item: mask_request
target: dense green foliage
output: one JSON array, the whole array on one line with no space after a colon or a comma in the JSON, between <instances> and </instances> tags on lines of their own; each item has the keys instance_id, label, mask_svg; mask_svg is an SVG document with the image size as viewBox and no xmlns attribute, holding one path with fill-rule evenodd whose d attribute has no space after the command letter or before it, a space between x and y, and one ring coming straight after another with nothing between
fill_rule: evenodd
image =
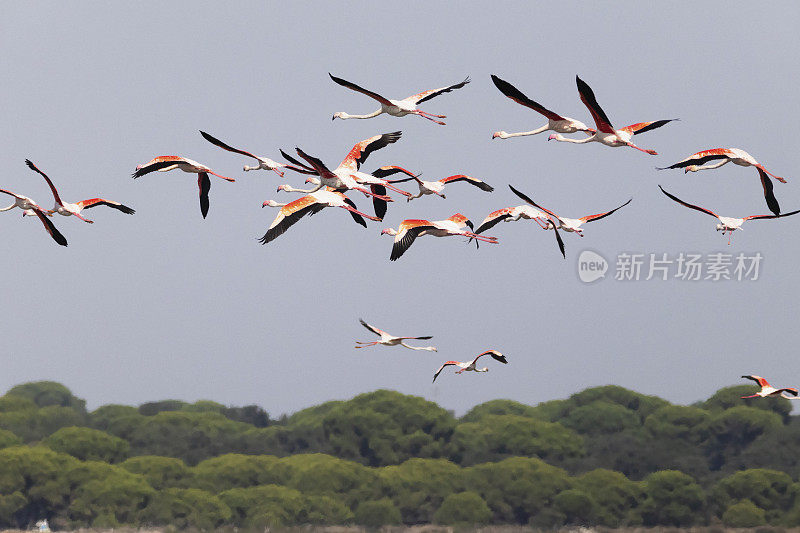
<instances>
[{"instance_id":1,"label":"dense green foliage","mask_svg":"<svg viewBox=\"0 0 800 533\"><path fill-rule=\"evenodd\" d=\"M29 527L38 519L48 518L54 527L170 526L206 530L227 526L258 529L303 524L358 524L370 527L392 524L527 524L545 529L567 525L628 526L684 526L722 524L733 527L800 526L800 419L791 415L791 402L781 398L741 400L754 386L727 387L694 406L681 406L615 386L589 388L566 399L530 406L509 400L495 400L476 406L460 419L431 401L382 389L350 400L329 402L274 420L261 406L229 407L210 401L163 400L137 406L107 405L87 413L84 401L56 382L35 382L16 386L0 397L0 528Z\"/></svg>"}]
</instances>

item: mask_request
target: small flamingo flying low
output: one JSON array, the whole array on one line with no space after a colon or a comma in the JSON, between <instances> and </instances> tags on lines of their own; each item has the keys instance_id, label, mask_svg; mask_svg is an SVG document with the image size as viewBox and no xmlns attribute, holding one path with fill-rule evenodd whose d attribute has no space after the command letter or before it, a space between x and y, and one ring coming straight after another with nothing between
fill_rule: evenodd
<instances>
[{"instance_id":1,"label":"small flamingo flying low","mask_svg":"<svg viewBox=\"0 0 800 533\"><path fill-rule=\"evenodd\" d=\"M481 223L475 231L476 234L480 234L503 221L508 222L516 221L522 219L533 220L543 229L548 229L546 223L549 219L546 213L529 205L520 205L520 206L504 208L490 213Z\"/></svg>"},{"instance_id":2,"label":"small flamingo flying low","mask_svg":"<svg viewBox=\"0 0 800 533\"><path fill-rule=\"evenodd\" d=\"M0 209L0 211L6 211L18 207L23 210L23 216L28 215L34 215L38 217L43 224L46 230L55 241L60 245L67 246L67 239L57 230L52 221L47 218L47 213L30 198L1 188L0 192L16 198L13 204L4 208Z\"/></svg>"},{"instance_id":3,"label":"small flamingo flying low","mask_svg":"<svg viewBox=\"0 0 800 533\"><path fill-rule=\"evenodd\" d=\"M133 209L117 202L100 198L94 198L78 202L74 204L62 202L57 190L48 176L43 172L32 162L26 158L26 165L44 178L49 186L54 197L55 204L53 208L45 213L49 215L57 213L63 216L75 216L88 223L94 222L80 215L81 210L103 205L116 209L126 214L135 214Z\"/></svg>"},{"instance_id":4,"label":"small flamingo flying low","mask_svg":"<svg viewBox=\"0 0 800 533\"><path fill-rule=\"evenodd\" d=\"M597 130L593 135L583 139L573 139L564 137L559 134L551 134L548 139L579 144L591 142L599 142L607 146L614 147L628 146L651 155L657 155L656 151L649 149L643 149L630 142L633 135L640 134L660 127L670 122L679 119L669 119L632 124L618 130L614 129L604 111L599 105L591 88L576 75L576 81L581 99L592 115L596 124Z\"/></svg>"},{"instance_id":5,"label":"small flamingo flying low","mask_svg":"<svg viewBox=\"0 0 800 533\"><path fill-rule=\"evenodd\" d=\"M559 133L574 133L580 131L590 135L595 135L596 131L577 120L568 117L564 117L556 113L549 110L540 104L530 99L515 87L508 82L494 75L490 76L496 87L508 98L543 115L548 119L548 123L541 127L532 131L513 133L508 133L504 131L494 132L492 138L497 138L506 139L512 137L534 135L550 130Z\"/></svg>"},{"instance_id":6,"label":"small flamingo flying low","mask_svg":"<svg viewBox=\"0 0 800 533\"><path fill-rule=\"evenodd\" d=\"M284 177L284 172L278 169L288 167L299 172L303 171L286 164L277 162L266 157L258 156L246 151L232 147L207 133L201 130L200 133L209 142L225 150L250 157L256 159L259 165L255 166L243 165L243 171L249 171L262 169L269 171L273 171L280 176Z\"/></svg>"},{"instance_id":7,"label":"small flamingo flying low","mask_svg":"<svg viewBox=\"0 0 800 533\"><path fill-rule=\"evenodd\" d=\"M395 346L399 345L412 350L437 351L436 347L432 346L421 347L411 346L402 342L405 340L429 340L433 336L407 337L397 337L368 324L362 318L358 321L367 329L375 334L380 336L379 340L371 342L367 342L355 341L359 345L354 348L363 348L379 344L387 346Z\"/></svg>"},{"instance_id":8,"label":"small flamingo flying low","mask_svg":"<svg viewBox=\"0 0 800 533\"><path fill-rule=\"evenodd\" d=\"M171 156L159 156L142 165L137 165L136 170L132 176L135 179L155 171L164 172L172 170L177 168L185 172L198 174L198 182L201 213L205 219L209 209L209 193L211 185L208 173L230 182L234 182L235 179L223 176L213 172L210 168L195 161L184 157Z\"/></svg>"},{"instance_id":9,"label":"small flamingo flying low","mask_svg":"<svg viewBox=\"0 0 800 533\"><path fill-rule=\"evenodd\" d=\"M306 215L313 215L327 207L340 207L349 211L356 222L365 227L367 226L363 218L367 218L376 221L380 221L378 217L373 217L357 210L355 204L343 194L329 188L325 190L316 191L289 203L280 203L270 200L263 203L262 208L266 206L273 207L281 207L279 214L274 220L263 237L258 240L263 244L267 244L279 236Z\"/></svg>"},{"instance_id":10,"label":"small flamingo flying low","mask_svg":"<svg viewBox=\"0 0 800 533\"><path fill-rule=\"evenodd\" d=\"M749 379L756 382L761 388L759 392L753 395L746 396L742 396L743 399L748 398L774 396L780 396L789 399L796 399L786 395L787 393L794 397L798 397L798 389L794 388L785 388L777 389L771 386L765 378L754 375L743 375L742 378Z\"/></svg>"},{"instance_id":11,"label":"small flamingo flying low","mask_svg":"<svg viewBox=\"0 0 800 533\"><path fill-rule=\"evenodd\" d=\"M780 214L780 208L778 202L773 193L773 185L767 176L770 176L783 183L787 183L785 179L769 172L748 153L743 150L735 148L717 148L698 152L675 164L665 167L655 167L659 170L683 168L685 173L702 170L718 168L730 162L740 166L752 166L756 168L759 174L766 202L770 210L776 215ZM715 160L722 160L716 163L708 165L702 164Z\"/></svg>"},{"instance_id":12,"label":"small flamingo flying low","mask_svg":"<svg viewBox=\"0 0 800 533\"><path fill-rule=\"evenodd\" d=\"M717 218L720 222L716 227L716 231L721 231L723 235L729 234L728 244L730 244L730 237L735 230L740 230L745 221L751 220L780 218L797 214L800 210L798 210L778 215L754 215L742 218L737 218L720 216L708 209L686 202L667 192L659 184L659 187L665 195L674 201L689 208L705 213Z\"/></svg>"},{"instance_id":13,"label":"small flamingo flying low","mask_svg":"<svg viewBox=\"0 0 800 533\"><path fill-rule=\"evenodd\" d=\"M485 242L497 244L497 239L493 237L487 237L463 230L464 227L474 228L472 222L459 212L446 219L438 221L433 221L412 219L402 220L398 230L391 228L384 229L381 234L387 234L395 237L390 259L394 261L404 254L417 237L425 235L440 237L459 235L470 237Z\"/></svg>"},{"instance_id":14,"label":"small flamingo flying low","mask_svg":"<svg viewBox=\"0 0 800 533\"><path fill-rule=\"evenodd\" d=\"M456 371L455 374L460 374L466 371L484 372L488 372L488 367L478 368L476 366L477 361L483 356L488 354L494 359L506 365L508 362L504 355L498 351L494 350L488 350L476 356L473 360L468 362L452 361L446 361L436 372L433 378L433 383L446 366L458 366L461 370Z\"/></svg>"},{"instance_id":15,"label":"small flamingo flying low","mask_svg":"<svg viewBox=\"0 0 800 533\"><path fill-rule=\"evenodd\" d=\"M463 87L470 82L469 77L459 83L438 89L428 90L401 100L388 99L374 92L365 89L353 83L329 74L332 80L336 83L357 92L367 95L380 103L381 107L372 113L365 115L353 115L343 112L334 113L332 120L337 118L344 119L368 119L384 113L398 117L413 114L432 121L440 125L446 125L441 121L435 119L447 116L428 113L417 109L418 105L439 95Z\"/></svg>"},{"instance_id":16,"label":"small flamingo flying low","mask_svg":"<svg viewBox=\"0 0 800 533\"><path fill-rule=\"evenodd\" d=\"M435 194L443 198L446 198L442 192L446 184L457 182L464 182L469 183L487 192L492 192L494 188L481 180L467 175L459 174L443 178L436 181L425 181L420 179L416 175L406 178L393 180L389 180L389 183L398 183L413 180L417 182L420 192L416 195L409 195L407 201L427 195Z\"/></svg>"}]
</instances>

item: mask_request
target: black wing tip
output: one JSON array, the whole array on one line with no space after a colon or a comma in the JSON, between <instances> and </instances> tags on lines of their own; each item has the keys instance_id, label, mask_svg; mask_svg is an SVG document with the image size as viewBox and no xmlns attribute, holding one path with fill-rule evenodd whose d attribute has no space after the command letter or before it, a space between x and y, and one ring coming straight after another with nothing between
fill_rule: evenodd
<instances>
[{"instance_id":1,"label":"black wing tip","mask_svg":"<svg viewBox=\"0 0 800 533\"><path fill-rule=\"evenodd\" d=\"M136 211L133 209L129 207L124 205L120 205L117 209L126 214L133 215Z\"/></svg>"},{"instance_id":2,"label":"black wing tip","mask_svg":"<svg viewBox=\"0 0 800 533\"><path fill-rule=\"evenodd\" d=\"M36 166L35 165L31 160L26 158L25 161L26 165L31 169L33 170L37 170Z\"/></svg>"}]
</instances>

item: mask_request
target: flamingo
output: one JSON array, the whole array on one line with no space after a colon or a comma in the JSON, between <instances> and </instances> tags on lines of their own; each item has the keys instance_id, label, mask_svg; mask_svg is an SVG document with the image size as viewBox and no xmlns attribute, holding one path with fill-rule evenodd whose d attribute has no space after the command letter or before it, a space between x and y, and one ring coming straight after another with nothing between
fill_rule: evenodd
<instances>
[{"instance_id":1,"label":"flamingo","mask_svg":"<svg viewBox=\"0 0 800 533\"><path fill-rule=\"evenodd\" d=\"M587 107L595 120L597 131L591 136L578 140L564 137L558 133L549 135L548 139L579 144L591 142L599 142L607 146L613 147L628 146L651 155L657 155L656 151L649 149L643 149L630 142L633 135L643 133L660 127L670 122L679 119L670 119L632 124L618 130L614 129L605 113L599 105L591 88L576 75L576 81L581 100Z\"/></svg>"},{"instance_id":2,"label":"flamingo","mask_svg":"<svg viewBox=\"0 0 800 533\"><path fill-rule=\"evenodd\" d=\"M13 204L1 209L0 211L6 211L18 207L23 210L23 216L28 215L36 215L43 224L46 230L55 241L57 243L62 246L67 246L67 239L57 230L52 221L47 218L47 212L37 205L35 201L30 198L1 188L0 192L16 198Z\"/></svg>"},{"instance_id":3,"label":"flamingo","mask_svg":"<svg viewBox=\"0 0 800 533\"><path fill-rule=\"evenodd\" d=\"M502 221L509 222L516 221L522 219L533 220L543 229L548 229L546 225L542 221L550 220L546 213L535 208L529 205L520 205L520 206L504 208L493 212L486 217L475 231L477 235L493 227Z\"/></svg>"},{"instance_id":4,"label":"flamingo","mask_svg":"<svg viewBox=\"0 0 800 533\"><path fill-rule=\"evenodd\" d=\"M399 345L412 350L438 351L436 347L432 346L421 347L411 346L402 342L405 340L429 340L433 336L409 337L397 337L370 325L360 318L359 321L364 327L375 334L380 336L379 340L371 342L367 342L355 341L359 345L354 348L363 348L379 344L387 346L395 346Z\"/></svg>"},{"instance_id":5,"label":"flamingo","mask_svg":"<svg viewBox=\"0 0 800 533\"><path fill-rule=\"evenodd\" d=\"M509 185L512 191L522 199L538 209L542 210L554 219L558 221L558 228L568 232L573 232L583 237L583 228L580 227L582 224L602 219L612 214L616 211L629 204L632 200L632 198L618 207L606 212L592 215L588 215L577 219L573 219L559 216L537 204L527 196ZM545 228L550 230L550 226L555 225L554 220L549 220Z\"/></svg>"},{"instance_id":6,"label":"flamingo","mask_svg":"<svg viewBox=\"0 0 800 533\"><path fill-rule=\"evenodd\" d=\"M263 244L267 244L282 234L307 214L313 215L327 207L340 207L349 211L354 220L359 224L366 227L366 223L362 218L366 218L376 221L380 221L378 217L373 217L357 210L354 203L341 192L328 189L314 192L289 203L280 203L270 200L263 203L262 208L266 206L275 207L281 207L278 215L274 220L263 237L258 240Z\"/></svg>"},{"instance_id":7,"label":"flamingo","mask_svg":"<svg viewBox=\"0 0 800 533\"><path fill-rule=\"evenodd\" d=\"M413 180L417 182L420 192L416 195L409 195L407 201L427 195L435 194L443 198L446 198L442 192L446 184L461 181L469 183L487 192L492 192L494 188L481 180L467 175L459 174L443 178L436 181L425 181L420 179L416 175L406 178L394 180L389 180L390 183L398 183Z\"/></svg>"},{"instance_id":8,"label":"flamingo","mask_svg":"<svg viewBox=\"0 0 800 533\"><path fill-rule=\"evenodd\" d=\"M459 212L446 219L438 221L433 221L412 219L402 220L398 230L391 228L384 229L381 234L387 234L395 237L390 259L394 261L404 254L418 236L429 235L439 237L462 235L486 242L497 244L497 239L493 237L483 237L462 229L467 226L473 228L472 222Z\"/></svg>"},{"instance_id":9,"label":"flamingo","mask_svg":"<svg viewBox=\"0 0 800 533\"><path fill-rule=\"evenodd\" d=\"M729 234L728 244L730 244L730 238L734 231L740 230L745 221L751 220L780 218L797 214L800 210L798 210L778 215L753 215L742 218L727 217L718 215L711 210L694 205L684 201L667 192L659 184L659 187L665 195L674 201L689 208L705 213L717 218L720 222L716 227L716 231L721 231L724 236L726 232Z\"/></svg>"},{"instance_id":10,"label":"flamingo","mask_svg":"<svg viewBox=\"0 0 800 533\"><path fill-rule=\"evenodd\" d=\"M285 173L278 168L291 168L298 172L305 173L305 171L283 163L280 163L265 157L255 155L249 152L235 148L225 143L205 132L200 130L201 135L209 142L225 150L247 156L256 159L259 165L255 166L243 166L243 171L250 171L262 169L269 171L273 171L281 177L283 177Z\"/></svg>"},{"instance_id":11,"label":"flamingo","mask_svg":"<svg viewBox=\"0 0 800 533\"><path fill-rule=\"evenodd\" d=\"M185 172L198 174L198 182L201 214L205 219L209 209L209 193L211 184L208 173L230 182L235 182L235 179L223 176L214 172L208 167L190 159L179 156L170 156L159 156L142 165L137 165L136 170L132 176L135 179L155 171L164 172L178 168Z\"/></svg>"},{"instance_id":12,"label":"flamingo","mask_svg":"<svg viewBox=\"0 0 800 533\"><path fill-rule=\"evenodd\" d=\"M780 214L780 208L773 192L773 185L768 176L786 184L786 179L775 175L768 171L751 155L743 150L735 148L716 148L698 152L675 164L665 167L655 167L659 170L683 168L685 173L702 170L718 168L730 162L740 166L752 166L756 168L759 174L766 202L770 210L776 215ZM708 165L702 164L714 160L722 160L716 163Z\"/></svg>"},{"instance_id":13,"label":"flamingo","mask_svg":"<svg viewBox=\"0 0 800 533\"><path fill-rule=\"evenodd\" d=\"M476 356L473 360L468 362L452 361L447 361L441 365L434 375L433 383L446 366L458 366L461 370L456 371L455 374L460 374L466 371L484 372L488 372L488 367L478 368L476 366L477 361L483 356L488 354L494 359L506 365L508 362L504 355L498 351L494 350L488 350Z\"/></svg>"},{"instance_id":14,"label":"flamingo","mask_svg":"<svg viewBox=\"0 0 800 533\"><path fill-rule=\"evenodd\" d=\"M118 210L126 214L134 214L135 210L117 202L100 198L94 198L74 203L63 203L54 185L48 176L42 171L32 162L28 159L25 160L27 166L39 174L45 179L53 194L55 203L54 208L45 213L49 215L57 213L63 216L75 216L88 223L93 223L93 221L87 219L80 215L81 210L101 205L104 205Z\"/></svg>"},{"instance_id":15,"label":"flamingo","mask_svg":"<svg viewBox=\"0 0 800 533\"><path fill-rule=\"evenodd\" d=\"M380 103L381 107L372 113L365 115L353 115L343 112L334 113L332 120L337 118L344 119L368 119L384 113L394 116L400 117L413 114L432 121L440 125L446 125L441 121L435 119L447 116L428 113L417 109L418 105L441 94L461 88L470 82L469 77L459 83L438 89L428 90L401 100L394 100L388 99L374 92L365 89L351 82L336 77L329 73L332 80L336 83L357 92L367 95Z\"/></svg>"},{"instance_id":16,"label":"flamingo","mask_svg":"<svg viewBox=\"0 0 800 533\"><path fill-rule=\"evenodd\" d=\"M515 87L508 82L494 75L490 76L496 87L508 98L543 115L548 119L548 123L537 129L531 131L514 133L510 134L504 131L493 132L492 139L498 138L505 139L512 137L534 135L550 130L559 133L573 133L581 131L589 135L593 135L597 132L578 120L562 116L549 110L538 103L530 99Z\"/></svg>"},{"instance_id":17,"label":"flamingo","mask_svg":"<svg viewBox=\"0 0 800 533\"><path fill-rule=\"evenodd\" d=\"M754 375L743 375L742 378L748 379L756 382L761 388L759 392L753 395L746 396L742 396L743 399L748 398L774 396L780 396L789 399L794 399L787 395L787 393L794 397L798 397L798 389L792 387L786 388L776 389L770 385L766 379L762 377Z\"/></svg>"},{"instance_id":18,"label":"flamingo","mask_svg":"<svg viewBox=\"0 0 800 533\"><path fill-rule=\"evenodd\" d=\"M305 181L316 186L310 190L298 189L287 185L279 187L279 190L309 193L318 190L324 185L330 186L341 191L354 188L372 196L376 216L383 218L387 209L387 202L393 201L386 194L387 188L409 197L411 194L396 187L380 177L360 171L360 166L372 152L397 141L403 133L399 131L373 136L354 145L337 168L332 171L327 170L319 159L314 158L314 162L306 158L313 166L304 165L281 150L281 154L288 160L303 169L308 174L315 174L320 177L310 177ZM382 167L384 175L401 171L413 175L402 167L392 166ZM325 172L320 172L319 167L325 168L326 173L334 175L325 182ZM353 187L354 182L357 185L369 185L369 193L363 188Z\"/></svg>"}]
</instances>

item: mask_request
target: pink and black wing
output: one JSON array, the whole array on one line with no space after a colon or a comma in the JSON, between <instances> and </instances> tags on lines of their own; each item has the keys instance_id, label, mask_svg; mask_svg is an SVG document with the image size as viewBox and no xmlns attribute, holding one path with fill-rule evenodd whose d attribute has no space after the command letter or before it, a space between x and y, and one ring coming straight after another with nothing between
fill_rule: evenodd
<instances>
[{"instance_id":1,"label":"pink and black wing","mask_svg":"<svg viewBox=\"0 0 800 533\"><path fill-rule=\"evenodd\" d=\"M387 165L379 168L371 173L372 175L381 179L384 179L388 176L398 173L402 173L410 177L398 180L386 180L390 183L398 183L412 180L417 178L420 174L415 174L405 168L393 165Z\"/></svg>"},{"instance_id":2,"label":"pink and black wing","mask_svg":"<svg viewBox=\"0 0 800 533\"><path fill-rule=\"evenodd\" d=\"M380 198L373 196L372 200L373 202L373 206L376 217L383 219L387 211L388 207L388 203L384 200ZM385 196L387 191L385 186L378 184L370 184L370 191L374 194L378 195Z\"/></svg>"},{"instance_id":3,"label":"pink and black wing","mask_svg":"<svg viewBox=\"0 0 800 533\"><path fill-rule=\"evenodd\" d=\"M33 209L39 219L43 224L47 232L48 232L55 242L62 246L67 246L68 244L66 239L58 230L50 219L39 209Z\"/></svg>"},{"instance_id":4,"label":"pink and black wing","mask_svg":"<svg viewBox=\"0 0 800 533\"><path fill-rule=\"evenodd\" d=\"M429 225L418 225L411 227L405 228L401 238L394 241L390 257L390 261L395 261L404 254L406 250L410 247L418 236L424 231L433 227Z\"/></svg>"},{"instance_id":5,"label":"pink and black wing","mask_svg":"<svg viewBox=\"0 0 800 533\"><path fill-rule=\"evenodd\" d=\"M787 393L793 396L798 396L798 391L796 388L790 387L788 388L783 388L778 390L777 392L780 393Z\"/></svg>"},{"instance_id":6,"label":"pink and black wing","mask_svg":"<svg viewBox=\"0 0 800 533\"><path fill-rule=\"evenodd\" d=\"M353 83L340 78L336 77L329 73L329 75L334 82L342 86L352 90L366 95L376 100L382 104L387 106L391 106L392 104L389 100L382 96L376 93L363 88Z\"/></svg>"},{"instance_id":7,"label":"pink and black wing","mask_svg":"<svg viewBox=\"0 0 800 533\"><path fill-rule=\"evenodd\" d=\"M246 151L235 148L227 144L205 132L201 130L199 130L202 136L209 142L225 150L242 155L244 155L258 160L258 157L251 153Z\"/></svg>"},{"instance_id":8,"label":"pink and black wing","mask_svg":"<svg viewBox=\"0 0 800 533\"><path fill-rule=\"evenodd\" d=\"M666 191L659 184L659 187L664 194L674 201L689 208L708 214L716 218L719 218L717 214L710 210L702 207L691 204L682 200L671 194Z\"/></svg>"},{"instance_id":9,"label":"pink and black wing","mask_svg":"<svg viewBox=\"0 0 800 533\"><path fill-rule=\"evenodd\" d=\"M549 110L540 104L530 99L510 83L500 78L495 75L491 75L491 78L496 87L507 97L521 105L529 108L543 115L547 118L556 121L566 120L556 113Z\"/></svg>"},{"instance_id":10,"label":"pink and black wing","mask_svg":"<svg viewBox=\"0 0 800 533\"><path fill-rule=\"evenodd\" d=\"M616 211L629 204L632 200L632 198L626 202L618 207L607 212L598 214L585 216L579 219L586 223L599 220L608 216L612 214Z\"/></svg>"},{"instance_id":11,"label":"pink and black wing","mask_svg":"<svg viewBox=\"0 0 800 533\"><path fill-rule=\"evenodd\" d=\"M514 194L515 194L526 202L556 219L559 219L554 213L536 204L533 200L523 193L515 189L513 186L509 185L510 188Z\"/></svg>"},{"instance_id":12,"label":"pink and black wing","mask_svg":"<svg viewBox=\"0 0 800 533\"><path fill-rule=\"evenodd\" d=\"M742 378L748 379L753 381L757 383L760 387L770 386L769 382L764 378L759 376L751 375L743 375Z\"/></svg>"},{"instance_id":13,"label":"pink and black wing","mask_svg":"<svg viewBox=\"0 0 800 533\"><path fill-rule=\"evenodd\" d=\"M476 364L481 357L485 355L490 355L494 359L506 365L508 362L504 355L500 352L496 350L488 350L474 357L473 364Z\"/></svg>"},{"instance_id":14,"label":"pink and black wing","mask_svg":"<svg viewBox=\"0 0 800 533\"><path fill-rule=\"evenodd\" d=\"M355 222L361 225L366 228L367 224L363 217L359 214L352 211L348 210ZM353 209L357 209L357 208L353 201L345 197L344 202Z\"/></svg>"},{"instance_id":15,"label":"pink and black wing","mask_svg":"<svg viewBox=\"0 0 800 533\"><path fill-rule=\"evenodd\" d=\"M282 207L265 234L258 240L262 244L267 244L281 235L288 229L306 215L312 215L322 210L325 206L318 203L314 197L308 195L300 198Z\"/></svg>"},{"instance_id":16,"label":"pink and black wing","mask_svg":"<svg viewBox=\"0 0 800 533\"><path fill-rule=\"evenodd\" d=\"M367 157L373 152L399 140L402 134L401 130L393 132L375 136L360 142L354 146L342 162L341 166L351 166L355 165L355 169L360 169L361 164L366 161Z\"/></svg>"},{"instance_id":17,"label":"pink and black wing","mask_svg":"<svg viewBox=\"0 0 800 533\"><path fill-rule=\"evenodd\" d=\"M635 135L647 132L661 127L670 122L675 121L680 119L666 119L657 121L637 123L623 128L624 131L628 131Z\"/></svg>"},{"instance_id":18,"label":"pink and black wing","mask_svg":"<svg viewBox=\"0 0 800 533\"><path fill-rule=\"evenodd\" d=\"M593 117L599 131L606 133L614 133L613 126L603 110L600 106L591 88L582 80L576 75L576 81L580 97L582 101L589 110Z\"/></svg>"},{"instance_id":19,"label":"pink and black wing","mask_svg":"<svg viewBox=\"0 0 800 533\"><path fill-rule=\"evenodd\" d=\"M211 187L211 183L208 174L205 172L200 172L198 176L199 198L202 217L206 218L210 206L209 197L209 192Z\"/></svg>"},{"instance_id":20,"label":"pink and black wing","mask_svg":"<svg viewBox=\"0 0 800 533\"><path fill-rule=\"evenodd\" d=\"M771 219L780 218L793 215L800 213L800 210L796 210L794 211L788 212L776 215L756 215L745 217L745 221L746 220Z\"/></svg>"},{"instance_id":21,"label":"pink and black wing","mask_svg":"<svg viewBox=\"0 0 800 533\"><path fill-rule=\"evenodd\" d=\"M298 161L298 160L286 153L281 149L280 152L283 157L294 165L288 165L284 168L287 168L293 170L299 173L305 174L318 175L318 173L311 167L305 164Z\"/></svg>"},{"instance_id":22,"label":"pink and black wing","mask_svg":"<svg viewBox=\"0 0 800 533\"><path fill-rule=\"evenodd\" d=\"M780 207L773 191L773 184L769 177L762 169L757 167L765 199L770 211L776 215L780 215Z\"/></svg>"},{"instance_id":23,"label":"pink and black wing","mask_svg":"<svg viewBox=\"0 0 800 533\"><path fill-rule=\"evenodd\" d=\"M310 155L306 153L299 148L296 148L296 151L301 158L305 159L308 163L320 177L331 179L335 179L336 176L330 171L320 159Z\"/></svg>"},{"instance_id":24,"label":"pink and black wing","mask_svg":"<svg viewBox=\"0 0 800 533\"><path fill-rule=\"evenodd\" d=\"M381 336L384 332L372 326L367 323L361 318L359 318L359 322L367 329L373 333L379 336Z\"/></svg>"},{"instance_id":25,"label":"pink and black wing","mask_svg":"<svg viewBox=\"0 0 800 533\"><path fill-rule=\"evenodd\" d=\"M456 84L449 86L422 92L405 99L415 102L418 105L435 97L440 95L463 87L470 82L470 78L468 77L464 80Z\"/></svg>"},{"instance_id":26,"label":"pink and black wing","mask_svg":"<svg viewBox=\"0 0 800 533\"><path fill-rule=\"evenodd\" d=\"M58 193L55 187L49 177L43 172L30 160L26 158L25 162L28 167L42 176L46 181L49 186L54 197L56 204L63 205Z\"/></svg>"},{"instance_id":27,"label":"pink and black wing","mask_svg":"<svg viewBox=\"0 0 800 533\"><path fill-rule=\"evenodd\" d=\"M95 198L91 199L85 200L76 203L84 209L92 208L98 206L106 206L120 211L126 214L135 214L135 210L129 207L117 202L100 198Z\"/></svg>"},{"instance_id":28,"label":"pink and black wing","mask_svg":"<svg viewBox=\"0 0 800 533\"><path fill-rule=\"evenodd\" d=\"M479 188L484 191L491 192L495 189L493 187L479 179L470 176L464 175L453 175L439 180L440 182L445 183L450 183L457 182L461 181L469 183Z\"/></svg>"},{"instance_id":29,"label":"pink and black wing","mask_svg":"<svg viewBox=\"0 0 800 533\"><path fill-rule=\"evenodd\" d=\"M436 372L433 378L433 382L435 382L438 376L442 371L442 370L448 366L458 365L458 362L454 361L448 361L444 363L443 363Z\"/></svg>"},{"instance_id":30,"label":"pink and black wing","mask_svg":"<svg viewBox=\"0 0 800 533\"><path fill-rule=\"evenodd\" d=\"M165 168L170 167L176 165L176 161L169 161L165 160L163 161L156 161L147 165L145 165L137 169L132 175L134 179L159 170Z\"/></svg>"},{"instance_id":31,"label":"pink and black wing","mask_svg":"<svg viewBox=\"0 0 800 533\"><path fill-rule=\"evenodd\" d=\"M684 168L693 165L701 165L710 161L730 158L730 151L725 148L717 148L702 151L695 153L683 160L667 167L656 167L658 170Z\"/></svg>"},{"instance_id":32,"label":"pink and black wing","mask_svg":"<svg viewBox=\"0 0 800 533\"><path fill-rule=\"evenodd\" d=\"M473 233L479 234L493 227L499 223L511 217L510 212L511 208L505 208L489 214Z\"/></svg>"}]
</instances>

